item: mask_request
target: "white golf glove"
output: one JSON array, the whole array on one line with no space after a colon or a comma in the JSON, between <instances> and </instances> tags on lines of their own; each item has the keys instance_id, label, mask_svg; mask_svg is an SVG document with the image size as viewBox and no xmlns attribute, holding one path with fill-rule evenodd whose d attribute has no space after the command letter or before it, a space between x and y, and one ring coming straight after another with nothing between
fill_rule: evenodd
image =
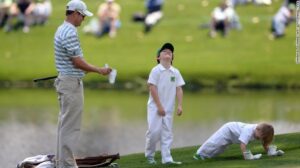
<instances>
[{"instance_id":1,"label":"white golf glove","mask_svg":"<svg viewBox=\"0 0 300 168\"><path fill-rule=\"evenodd\" d=\"M268 156L280 156L284 154L285 153L281 150L277 150L277 146L273 145L270 145L268 149L268 154L267 152Z\"/></svg>"},{"instance_id":2,"label":"white golf glove","mask_svg":"<svg viewBox=\"0 0 300 168\"><path fill-rule=\"evenodd\" d=\"M276 150L278 151L272 152L268 151L268 156L282 156L284 153L284 151L280 150Z\"/></svg>"},{"instance_id":3,"label":"white golf glove","mask_svg":"<svg viewBox=\"0 0 300 168\"><path fill-rule=\"evenodd\" d=\"M256 160L261 158L262 156L262 154L256 154L254 155L253 156L253 160Z\"/></svg>"},{"instance_id":4,"label":"white golf glove","mask_svg":"<svg viewBox=\"0 0 300 168\"><path fill-rule=\"evenodd\" d=\"M245 152L244 151L244 156L245 160L256 160L261 158L262 156L262 154L259 154L253 155L250 150Z\"/></svg>"}]
</instances>

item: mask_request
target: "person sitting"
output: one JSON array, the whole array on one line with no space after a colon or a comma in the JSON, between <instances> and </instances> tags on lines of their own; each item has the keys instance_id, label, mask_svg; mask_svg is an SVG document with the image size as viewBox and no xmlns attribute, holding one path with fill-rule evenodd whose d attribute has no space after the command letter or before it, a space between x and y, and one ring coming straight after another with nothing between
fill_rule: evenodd
<instances>
[{"instance_id":1,"label":"person sitting","mask_svg":"<svg viewBox=\"0 0 300 168\"><path fill-rule=\"evenodd\" d=\"M6 23L8 19L9 14L9 10L12 4L13 4L13 0L1 0L0 3L0 28L4 27L4 26Z\"/></svg>"},{"instance_id":2,"label":"person sitting","mask_svg":"<svg viewBox=\"0 0 300 168\"><path fill-rule=\"evenodd\" d=\"M10 13L8 18L7 23L5 27L5 31L8 32L14 29L16 29L20 27L21 26L23 26L23 31L24 33L28 33L30 29L29 26L31 25L32 19L32 15L34 8L34 3L31 1L33 0L17 0L17 1L13 3L10 9ZM17 18L18 20L15 25L14 22L15 22L14 19Z\"/></svg>"},{"instance_id":3,"label":"person sitting","mask_svg":"<svg viewBox=\"0 0 300 168\"><path fill-rule=\"evenodd\" d=\"M100 5L98 9L99 28L97 34L99 37L104 35L104 34L108 33L111 38L115 37L117 33L117 30L120 26L120 20L119 20L121 9L120 5L118 4L113 0L105 0L107 1L101 4Z\"/></svg>"},{"instance_id":4,"label":"person sitting","mask_svg":"<svg viewBox=\"0 0 300 168\"><path fill-rule=\"evenodd\" d=\"M285 29L294 19L293 14L295 10L295 5L292 3L291 2L288 6L282 5L284 6L281 6L277 13L275 15L272 20L271 29L272 34L274 38L279 38L284 36L285 34Z\"/></svg>"},{"instance_id":5,"label":"person sitting","mask_svg":"<svg viewBox=\"0 0 300 168\"><path fill-rule=\"evenodd\" d=\"M210 35L212 38L216 37L217 33L217 31L220 31L222 33L223 37L227 36L229 29L230 26L229 21L228 12L226 11L228 8L227 2L225 1L224 1L220 3L220 5L213 10L211 17L210 31Z\"/></svg>"},{"instance_id":6,"label":"person sitting","mask_svg":"<svg viewBox=\"0 0 300 168\"><path fill-rule=\"evenodd\" d=\"M146 0L146 3L147 13L145 17L144 23L145 27L144 32L146 33L150 32L153 26L158 23L158 21L162 18L163 14L162 12L163 0Z\"/></svg>"},{"instance_id":7,"label":"person sitting","mask_svg":"<svg viewBox=\"0 0 300 168\"><path fill-rule=\"evenodd\" d=\"M35 4L33 12L33 20L34 24L40 25L44 25L48 20L50 15L51 15L52 9L51 0L37 0L37 2Z\"/></svg>"}]
</instances>

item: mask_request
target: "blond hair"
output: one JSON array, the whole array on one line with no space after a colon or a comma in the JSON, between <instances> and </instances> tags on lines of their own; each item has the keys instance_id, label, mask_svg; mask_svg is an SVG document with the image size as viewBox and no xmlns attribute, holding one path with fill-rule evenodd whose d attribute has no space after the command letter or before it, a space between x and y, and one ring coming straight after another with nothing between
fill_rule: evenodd
<instances>
[{"instance_id":1,"label":"blond hair","mask_svg":"<svg viewBox=\"0 0 300 168\"><path fill-rule=\"evenodd\" d=\"M261 139L264 147L265 145L265 147L268 146L270 144L271 144L272 141L274 136L274 129L272 125L266 123L262 123L258 125L257 128L259 132L260 130L261 134Z\"/></svg>"}]
</instances>

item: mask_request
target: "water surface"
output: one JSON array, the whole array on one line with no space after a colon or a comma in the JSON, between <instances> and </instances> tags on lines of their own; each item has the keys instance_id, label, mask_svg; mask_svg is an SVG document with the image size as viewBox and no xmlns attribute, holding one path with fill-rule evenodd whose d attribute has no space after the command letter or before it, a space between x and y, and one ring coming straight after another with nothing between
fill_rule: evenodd
<instances>
[{"instance_id":1,"label":"water surface","mask_svg":"<svg viewBox=\"0 0 300 168\"><path fill-rule=\"evenodd\" d=\"M268 122L274 125L276 134L295 132L300 132L300 106L298 102L299 92L255 92L243 91L245 92L223 93L207 92L189 93L185 93L183 105L184 112L181 117L174 116L174 140L173 147L181 147L201 144L215 131L223 124L229 121L239 121L251 123ZM146 103L149 95L130 91L112 91L86 90L85 95L85 107L82 122L82 132L77 153L77 156L89 156L107 153L115 153L119 152L122 155L134 153L143 152L144 148L145 134L147 128L146 117ZM55 154L56 125L58 112L58 106L56 94L53 90L39 90L35 89L27 90L11 90L0 90L0 131L1 135L0 142L1 146L0 161L4 167L13 167L20 161L27 157L42 154Z\"/></svg>"}]
</instances>

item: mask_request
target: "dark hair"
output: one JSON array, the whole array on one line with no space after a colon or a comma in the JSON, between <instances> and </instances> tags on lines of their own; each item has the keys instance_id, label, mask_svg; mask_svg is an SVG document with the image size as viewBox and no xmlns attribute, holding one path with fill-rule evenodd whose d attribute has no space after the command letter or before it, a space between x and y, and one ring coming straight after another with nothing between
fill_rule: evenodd
<instances>
[{"instance_id":1,"label":"dark hair","mask_svg":"<svg viewBox=\"0 0 300 168\"><path fill-rule=\"evenodd\" d=\"M65 12L66 16L70 15L76 11L66 10L66 14Z\"/></svg>"},{"instance_id":2,"label":"dark hair","mask_svg":"<svg viewBox=\"0 0 300 168\"><path fill-rule=\"evenodd\" d=\"M172 58L171 65L174 58L174 46L170 43L166 43L164 44L163 45L157 52L157 61L158 65L160 62L158 58L160 57L160 53L165 49L167 49L171 50L172 54Z\"/></svg>"},{"instance_id":3,"label":"dark hair","mask_svg":"<svg viewBox=\"0 0 300 168\"><path fill-rule=\"evenodd\" d=\"M157 55L157 59L155 60L157 60L157 64L161 63L160 62L160 60L158 58L160 57L160 53L162 52L158 51ZM172 65L174 57L174 53L172 51L172 58L171 65Z\"/></svg>"}]
</instances>

